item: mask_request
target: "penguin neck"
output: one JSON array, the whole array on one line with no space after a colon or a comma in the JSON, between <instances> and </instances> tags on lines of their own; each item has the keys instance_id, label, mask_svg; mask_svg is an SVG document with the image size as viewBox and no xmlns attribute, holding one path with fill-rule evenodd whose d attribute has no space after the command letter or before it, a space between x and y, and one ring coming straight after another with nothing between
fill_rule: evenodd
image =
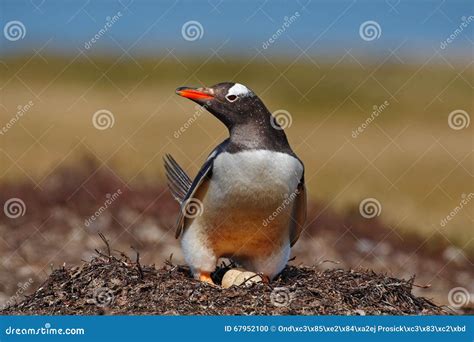
<instances>
[{"instance_id":1,"label":"penguin neck","mask_svg":"<svg viewBox=\"0 0 474 342\"><path fill-rule=\"evenodd\" d=\"M247 123L241 123L229 126L228 128L230 137L229 140L231 144L243 150L260 149L265 149L284 152L291 150L288 141L284 132L282 129L275 129L270 123L271 118L269 114L268 118L257 119Z\"/></svg>"}]
</instances>

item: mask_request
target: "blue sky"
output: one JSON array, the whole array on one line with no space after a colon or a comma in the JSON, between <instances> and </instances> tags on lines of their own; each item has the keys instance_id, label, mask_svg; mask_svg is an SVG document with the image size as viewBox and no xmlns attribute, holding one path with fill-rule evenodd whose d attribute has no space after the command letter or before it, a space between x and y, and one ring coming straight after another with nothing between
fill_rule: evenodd
<instances>
[{"instance_id":1,"label":"blue sky","mask_svg":"<svg viewBox=\"0 0 474 342\"><path fill-rule=\"evenodd\" d=\"M398 54L413 58L430 56L437 51L447 59L472 59L474 45L474 16L474 0L435 1L395 0L363 1L340 0L326 1L305 0L293 1L190 1L114 0L93 1L81 0L68 1L32 0L0 0L0 24L3 29L10 21L20 21L25 29L24 39L13 41L0 37L2 54L30 54L33 50L52 51L58 53L75 53L102 29L109 18L120 12L122 16L86 52L93 55L128 53L134 55L165 53L170 52L181 55L206 54L219 48L219 53L250 56L258 49L268 56L291 55L305 51L310 55L336 56L349 50L355 55L371 56L396 49ZM199 39L189 41L183 38L182 31L183 25L190 21L199 23ZM360 37L360 26L366 22L378 23L377 39L365 40ZM285 17L290 18L296 13L300 14L266 50L262 46L285 24ZM469 24L443 50L439 46L462 25L463 21Z\"/></svg>"}]
</instances>

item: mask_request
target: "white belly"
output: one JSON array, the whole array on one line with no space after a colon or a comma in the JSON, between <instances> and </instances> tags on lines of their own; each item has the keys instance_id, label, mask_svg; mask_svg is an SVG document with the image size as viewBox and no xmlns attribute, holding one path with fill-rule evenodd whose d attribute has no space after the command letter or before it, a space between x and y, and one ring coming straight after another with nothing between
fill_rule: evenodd
<instances>
[{"instance_id":1,"label":"white belly","mask_svg":"<svg viewBox=\"0 0 474 342\"><path fill-rule=\"evenodd\" d=\"M204 200L203 215L195 222L205 231L217 230L217 234L208 234L214 248L222 254L235 253L236 249L247 255L262 249L261 244L267 244L270 250L269 240L281 244L286 244L289 237L288 231L297 187L302 175L303 167L299 160L287 154L259 150L255 151L247 151L233 154L225 153L218 156L214 162L211 180Z\"/></svg>"},{"instance_id":2,"label":"white belly","mask_svg":"<svg viewBox=\"0 0 474 342\"><path fill-rule=\"evenodd\" d=\"M258 208L263 209L267 207L275 208L277 206L295 191L302 175L303 167L299 160L285 153L262 150L253 150L233 154L227 153L220 154L214 162L212 178L207 198L212 202L212 208Z\"/></svg>"}]
</instances>

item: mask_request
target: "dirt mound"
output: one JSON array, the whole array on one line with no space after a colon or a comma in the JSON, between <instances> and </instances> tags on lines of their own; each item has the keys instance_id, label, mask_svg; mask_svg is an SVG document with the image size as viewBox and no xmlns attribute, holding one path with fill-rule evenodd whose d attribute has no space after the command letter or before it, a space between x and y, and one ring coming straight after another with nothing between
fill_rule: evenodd
<instances>
[{"instance_id":1,"label":"dirt mound","mask_svg":"<svg viewBox=\"0 0 474 342\"><path fill-rule=\"evenodd\" d=\"M132 261L122 253L118 258L101 253L97 257L76 267L56 269L42 285L31 295L21 302L0 311L3 314L100 314L221 315L317 315L321 314L352 315L369 315L390 314L399 315L422 314L448 314L446 310L421 297L417 297L412 294L413 279L401 280L362 270L331 270L319 271L312 267L302 267L288 266L276 280L269 284L262 283L224 289L197 281L191 278L187 267L175 265L168 262L161 268L141 265L137 253L137 261ZM212 276L218 283L229 266L222 266Z\"/></svg>"}]
</instances>

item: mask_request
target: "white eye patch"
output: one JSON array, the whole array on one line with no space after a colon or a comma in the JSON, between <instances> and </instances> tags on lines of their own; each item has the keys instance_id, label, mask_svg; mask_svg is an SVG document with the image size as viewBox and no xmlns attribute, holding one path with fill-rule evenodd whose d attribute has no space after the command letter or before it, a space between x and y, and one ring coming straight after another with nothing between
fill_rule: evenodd
<instances>
[{"instance_id":1,"label":"white eye patch","mask_svg":"<svg viewBox=\"0 0 474 342\"><path fill-rule=\"evenodd\" d=\"M237 83L236 83L229 89L226 95L226 97L233 95L240 97L250 96L252 93L248 88L241 84Z\"/></svg>"}]
</instances>

